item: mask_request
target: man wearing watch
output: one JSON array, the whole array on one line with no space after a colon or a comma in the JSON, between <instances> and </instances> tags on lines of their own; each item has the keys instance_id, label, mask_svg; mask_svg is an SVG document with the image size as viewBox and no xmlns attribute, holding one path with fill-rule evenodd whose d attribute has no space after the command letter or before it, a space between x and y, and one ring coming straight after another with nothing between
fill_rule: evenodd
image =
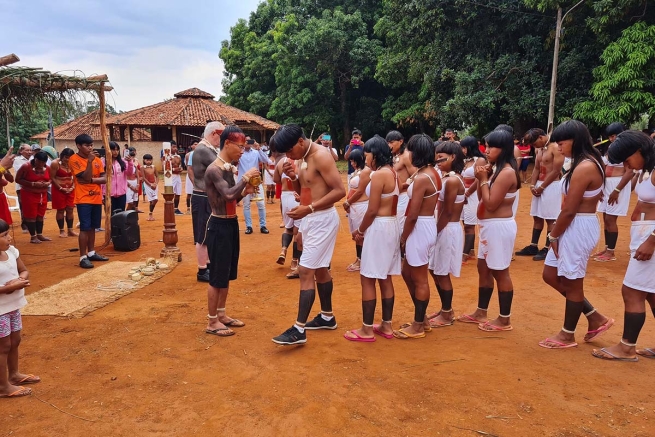
<instances>
[{"instance_id":1,"label":"man wearing watch","mask_svg":"<svg viewBox=\"0 0 655 437\"><path fill-rule=\"evenodd\" d=\"M546 221L547 233L551 231L554 223L561 211L561 190L560 181L561 169L564 162L564 157L558 150L557 144L549 142L549 138L543 130L538 128L533 128L526 133L523 139L526 144L533 144L536 151L535 167L532 173L530 190L533 196L531 206L530 214L533 218L532 240L530 244L514 254L518 256L532 256L534 261L544 261L550 246L550 241L546 237L545 247L540 250L537 246Z\"/></svg>"},{"instance_id":2,"label":"man wearing watch","mask_svg":"<svg viewBox=\"0 0 655 437\"><path fill-rule=\"evenodd\" d=\"M336 329L337 324L332 311L332 300L333 282L328 268L330 264L340 223L339 216L333 204L345 197L345 190L338 171L330 152L325 148L307 139L301 127L293 123L281 127L273 137L277 152L286 153L289 160L284 162L283 170L293 184L295 191L300 194L300 205L287 213L291 219L302 219L299 231L302 235L303 249L299 264L300 290L298 316L295 324L280 335L272 339L274 343L285 345L302 344L306 342L306 329ZM312 320L307 322L315 297L315 283L320 298L321 312ZM292 161L300 158L300 164L297 168L297 173Z\"/></svg>"}]
</instances>

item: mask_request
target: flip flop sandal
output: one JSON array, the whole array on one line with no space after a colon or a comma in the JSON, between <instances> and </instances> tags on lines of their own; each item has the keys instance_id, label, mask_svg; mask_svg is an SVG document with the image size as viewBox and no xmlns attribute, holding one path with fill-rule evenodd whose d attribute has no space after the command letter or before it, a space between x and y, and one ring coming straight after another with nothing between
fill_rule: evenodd
<instances>
[{"instance_id":1,"label":"flip flop sandal","mask_svg":"<svg viewBox=\"0 0 655 437\"><path fill-rule=\"evenodd\" d=\"M212 335L215 335L219 337L226 337L231 336L235 334L235 332L228 328L220 328L212 330L206 328L205 333Z\"/></svg>"},{"instance_id":2,"label":"flip flop sandal","mask_svg":"<svg viewBox=\"0 0 655 437\"><path fill-rule=\"evenodd\" d=\"M412 323L405 323L401 325L400 324L400 329L404 329L408 328L412 326ZM432 329L431 325L424 325L424 332L431 332Z\"/></svg>"},{"instance_id":3,"label":"flip flop sandal","mask_svg":"<svg viewBox=\"0 0 655 437\"><path fill-rule=\"evenodd\" d=\"M25 377L20 380L15 382L15 384L33 384L41 382L41 380L38 376L31 374L27 374L29 375L25 375Z\"/></svg>"},{"instance_id":4,"label":"flip flop sandal","mask_svg":"<svg viewBox=\"0 0 655 437\"><path fill-rule=\"evenodd\" d=\"M492 323L488 321L484 323L480 323L478 326L478 330L479 329L486 332L495 332L510 331L514 329L511 325L505 326L498 326L491 324Z\"/></svg>"},{"instance_id":5,"label":"flip flop sandal","mask_svg":"<svg viewBox=\"0 0 655 437\"><path fill-rule=\"evenodd\" d=\"M482 322L467 314L465 314L455 319L459 322L473 324L479 325L487 322Z\"/></svg>"},{"instance_id":6,"label":"flip flop sandal","mask_svg":"<svg viewBox=\"0 0 655 437\"><path fill-rule=\"evenodd\" d=\"M17 390L9 394L5 395L0 395L0 398L7 398L20 397L27 396L32 394L32 389L20 386Z\"/></svg>"},{"instance_id":7,"label":"flip flop sandal","mask_svg":"<svg viewBox=\"0 0 655 437\"><path fill-rule=\"evenodd\" d=\"M603 255L593 258L594 261L600 262L604 262L615 261L616 259L617 258L613 255L610 256L606 255Z\"/></svg>"},{"instance_id":8,"label":"flip flop sandal","mask_svg":"<svg viewBox=\"0 0 655 437\"><path fill-rule=\"evenodd\" d=\"M368 343L377 341L375 337L365 338L367 337L362 337L353 330L349 330L344 334L344 338L350 341L357 342L364 342ZM348 336L348 334L352 335L352 337Z\"/></svg>"},{"instance_id":9,"label":"flip flop sandal","mask_svg":"<svg viewBox=\"0 0 655 437\"><path fill-rule=\"evenodd\" d=\"M564 343L550 338L546 338L538 343L541 347L549 349L564 349L576 347L579 345L576 343Z\"/></svg>"},{"instance_id":10,"label":"flip flop sandal","mask_svg":"<svg viewBox=\"0 0 655 437\"><path fill-rule=\"evenodd\" d=\"M232 319L232 320L226 323L222 323L226 326L231 327L244 327L245 325L245 323L237 319Z\"/></svg>"},{"instance_id":11,"label":"flip flop sandal","mask_svg":"<svg viewBox=\"0 0 655 437\"><path fill-rule=\"evenodd\" d=\"M593 350L591 355L597 358L612 361L638 362L638 357L626 358L628 357L619 357L614 354L610 352L605 348L598 350Z\"/></svg>"},{"instance_id":12,"label":"flip flop sandal","mask_svg":"<svg viewBox=\"0 0 655 437\"><path fill-rule=\"evenodd\" d=\"M423 338L426 336L424 332L417 334L411 334L407 332L403 329L397 330L399 331L394 330L393 332L393 336L399 339L414 339Z\"/></svg>"},{"instance_id":13,"label":"flip flop sandal","mask_svg":"<svg viewBox=\"0 0 655 437\"><path fill-rule=\"evenodd\" d=\"M645 349L638 350L636 351L637 355L644 357L644 358L655 359L655 349L651 348L643 348Z\"/></svg>"},{"instance_id":14,"label":"flip flop sandal","mask_svg":"<svg viewBox=\"0 0 655 437\"><path fill-rule=\"evenodd\" d=\"M611 328L616 321L610 317L607 322L606 322L597 329L588 331L584 338L584 342L589 342L599 337Z\"/></svg>"},{"instance_id":15,"label":"flip flop sandal","mask_svg":"<svg viewBox=\"0 0 655 437\"><path fill-rule=\"evenodd\" d=\"M281 252L277 259L276 263L280 265L284 265L286 258L286 254L283 252Z\"/></svg>"},{"instance_id":16,"label":"flip flop sandal","mask_svg":"<svg viewBox=\"0 0 655 437\"><path fill-rule=\"evenodd\" d=\"M287 279L298 279L300 277L298 272L297 271L293 271L289 273L286 276Z\"/></svg>"},{"instance_id":17,"label":"flip flop sandal","mask_svg":"<svg viewBox=\"0 0 655 437\"><path fill-rule=\"evenodd\" d=\"M451 326L454 324L454 319L448 322L444 323L438 322L432 319L431 319L429 323L431 328L440 328L444 327Z\"/></svg>"},{"instance_id":18,"label":"flip flop sandal","mask_svg":"<svg viewBox=\"0 0 655 437\"><path fill-rule=\"evenodd\" d=\"M373 325L373 329L374 333L383 337L386 339L391 339L394 337L393 334L389 334L385 333L380 330L380 325Z\"/></svg>"}]
</instances>

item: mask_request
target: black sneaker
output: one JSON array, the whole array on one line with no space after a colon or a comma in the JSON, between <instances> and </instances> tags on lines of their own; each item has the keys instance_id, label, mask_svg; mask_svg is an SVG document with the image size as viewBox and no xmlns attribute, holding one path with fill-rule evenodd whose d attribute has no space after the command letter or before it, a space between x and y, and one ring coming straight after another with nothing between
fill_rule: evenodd
<instances>
[{"instance_id":1,"label":"black sneaker","mask_svg":"<svg viewBox=\"0 0 655 437\"><path fill-rule=\"evenodd\" d=\"M210 277L209 270L206 270L205 273L201 274L202 273L197 273L197 281L200 282L204 282L208 283L210 281Z\"/></svg>"},{"instance_id":2,"label":"black sneaker","mask_svg":"<svg viewBox=\"0 0 655 437\"><path fill-rule=\"evenodd\" d=\"M260 230L262 234L269 234L269 230L265 227L261 227Z\"/></svg>"},{"instance_id":3,"label":"black sneaker","mask_svg":"<svg viewBox=\"0 0 655 437\"><path fill-rule=\"evenodd\" d=\"M252 227L247 227L245 231L245 234L252 234L253 232L253 231Z\"/></svg>"},{"instance_id":4,"label":"black sneaker","mask_svg":"<svg viewBox=\"0 0 655 437\"><path fill-rule=\"evenodd\" d=\"M272 341L277 344L284 345L289 345L302 344L306 343L306 332L300 333L294 325L279 336L273 338Z\"/></svg>"},{"instance_id":5,"label":"black sneaker","mask_svg":"<svg viewBox=\"0 0 655 437\"><path fill-rule=\"evenodd\" d=\"M175 209L174 214L177 215L184 215L184 213L182 213L179 209Z\"/></svg>"},{"instance_id":6,"label":"black sneaker","mask_svg":"<svg viewBox=\"0 0 655 437\"><path fill-rule=\"evenodd\" d=\"M519 251L515 252L515 255L520 256L534 256L538 254L539 250L537 246L529 245Z\"/></svg>"},{"instance_id":7,"label":"black sneaker","mask_svg":"<svg viewBox=\"0 0 655 437\"><path fill-rule=\"evenodd\" d=\"M88 258L89 257L85 258L80 261L79 266L85 269L89 269L94 268L94 266Z\"/></svg>"},{"instance_id":8,"label":"black sneaker","mask_svg":"<svg viewBox=\"0 0 655 437\"><path fill-rule=\"evenodd\" d=\"M306 323L305 328L311 330L328 329L333 330L337 328L336 318L333 315L332 320L326 321L322 316L320 312L314 319Z\"/></svg>"},{"instance_id":9,"label":"black sneaker","mask_svg":"<svg viewBox=\"0 0 655 437\"><path fill-rule=\"evenodd\" d=\"M534 261L543 261L546 259L549 248L548 248L545 247L540 250L539 251L533 258Z\"/></svg>"},{"instance_id":10,"label":"black sneaker","mask_svg":"<svg viewBox=\"0 0 655 437\"><path fill-rule=\"evenodd\" d=\"M87 257L88 259L92 261L108 261L108 258L97 253L92 254L94 255L88 256Z\"/></svg>"}]
</instances>

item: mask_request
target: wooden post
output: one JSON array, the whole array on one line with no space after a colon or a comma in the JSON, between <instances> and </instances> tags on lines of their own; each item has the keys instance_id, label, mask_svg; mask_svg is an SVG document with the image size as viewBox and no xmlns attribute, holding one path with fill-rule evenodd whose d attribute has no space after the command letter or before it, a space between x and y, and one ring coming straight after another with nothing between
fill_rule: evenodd
<instances>
[{"instance_id":1,"label":"wooden post","mask_svg":"<svg viewBox=\"0 0 655 437\"><path fill-rule=\"evenodd\" d=\"M100 132L105 151L105 160L106 186L105 207L105 239L104 246L108 245L111 239L111 182L113 165L111 152L108 139L106 121L106 106L105 99L104 82L102 82L98 90L100 110L99 116L100 126Z\"/></svg>"},{"instance_id":2,"label":"wooden post","mask_svg":"<svg viewBox=\"0 0 655 437\"><path fill-rule=\"evenodd\" d=\"M128 147L131 147L131 128L128 124L127 126L127 139Z\"/></svg>"}]
</instances>

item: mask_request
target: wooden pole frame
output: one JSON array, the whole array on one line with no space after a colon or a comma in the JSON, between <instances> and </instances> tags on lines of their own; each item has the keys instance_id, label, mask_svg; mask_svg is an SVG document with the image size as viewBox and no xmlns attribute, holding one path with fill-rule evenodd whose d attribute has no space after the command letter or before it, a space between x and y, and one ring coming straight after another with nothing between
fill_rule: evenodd
<instances>
[{"instance_id":1,"label":"wooden pole frame","mask_svg":"<svg viewBox=\"0 0 655 437\"><path fill-rule=\"evenodd\" d=\"M99 114L100 132L105 152L105 170L106 178L105 203L104 207L105 213L105 239L104 246L108 245L111 239L111 184L113 165L111 152L109 144L106 122L106 114L105 91L104 82L101 82L98 92L100 110Z\"/></svg>"}]
</instances>

